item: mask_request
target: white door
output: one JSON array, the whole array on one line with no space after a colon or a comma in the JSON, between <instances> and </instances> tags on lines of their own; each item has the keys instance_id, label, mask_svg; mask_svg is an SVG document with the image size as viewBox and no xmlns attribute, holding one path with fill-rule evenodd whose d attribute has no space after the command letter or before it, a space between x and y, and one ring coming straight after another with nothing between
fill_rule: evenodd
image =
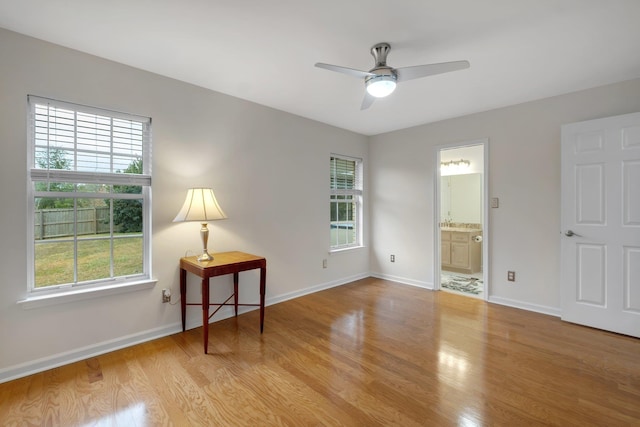
<instances>
[{"instance_id":1,"label":"white door","mask_svg":"<svg viewBox=\"0 0 640 427\"><path fill-rule=\"evenodd\" d=\"M562 126L562 214L561 272L562 320L633 336L640 337L640 112L621 116L570 124Z\"/></svg>"}]
</instances>

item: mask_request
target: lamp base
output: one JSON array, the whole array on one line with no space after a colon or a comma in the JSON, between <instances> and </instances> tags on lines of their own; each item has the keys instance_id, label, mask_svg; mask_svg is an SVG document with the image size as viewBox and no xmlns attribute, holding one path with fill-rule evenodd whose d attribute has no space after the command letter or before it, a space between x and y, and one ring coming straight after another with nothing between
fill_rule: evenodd
<instances>
[{"instance_id":1,"label":"lamp base","mask_svg":"<svg viewBox=\"0 0 640 427\"><path fill-rule=\"evenodd\" d=\"M199 261L210 261L214 259L208 252L207 247L208 238L209 232L206 221L201 223L201 228L200 232L203 245L203 253L196 259Z\"/></svg>"},{"instance_id":2,"label":"lamp base","mask_svg":"<svg viewBox=\"0 0 640 427\"><path fill-rule=\"evenodd\" d=\"M197 260L198 261L211 261L215 258L213 256L209 254L207 250L205 249L203 254L198 257Z\"/></svg>"}]
</instances>

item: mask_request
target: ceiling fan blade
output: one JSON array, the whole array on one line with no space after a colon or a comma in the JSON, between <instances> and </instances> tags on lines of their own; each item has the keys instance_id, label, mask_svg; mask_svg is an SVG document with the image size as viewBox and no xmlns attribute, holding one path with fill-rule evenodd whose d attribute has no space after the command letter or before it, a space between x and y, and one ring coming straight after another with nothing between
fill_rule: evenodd
<instances>
[{"instance_id":1,"label":"ceiling fan blade","mask_svg":"<svg viewBox=\"0 0 640 427\"><path fill-rule=\"evenodd\" d=\"M397 77L397 82L410 80L424 77L449 72L469 68L470 64L467 60L457 61L441 63L404 67L396 69Z\"/></svg>"},{"instance_id":2,"label":"ceiling fan blade","mask_svg":"<svg viewBox=\"0 0 640 427\"><path fill-rule=\"evenodd\" d=\"M365 95L362 102L361 106L361 110L365 110L369 108L373 103L375 101L375 97L374 97L367 92L365 90Z\"/></svg>"},{"instance_id":3,"label":"ceiling fan blade","mask_svg":"<svg viewBox=\"0 0 640 427\"><path fill-rule=\"evenodd\" d=\"M322 63L316 63L315 66L321 68L341 73L355 77L360 78L364 78L373 75L372 73L351 68Z\"/></svg>"}]
</instances>

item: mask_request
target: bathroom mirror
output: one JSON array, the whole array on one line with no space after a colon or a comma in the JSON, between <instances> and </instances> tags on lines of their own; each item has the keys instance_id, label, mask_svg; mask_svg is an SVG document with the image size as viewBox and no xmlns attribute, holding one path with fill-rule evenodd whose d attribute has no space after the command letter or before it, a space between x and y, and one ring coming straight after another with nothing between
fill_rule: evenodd
<instances>
[{"instance_id":1,"label":"bathroom mirror","mask_svg":"<svg viewBox=\"0 0 640 427\"><path fill-rule=\"evenodd\" d=\"M456 223L482 223L482 178L480 173L472 173L474 174L455 175L445 176L441 177L441 222L448 221Z\"/></svg>"}]
</instances>

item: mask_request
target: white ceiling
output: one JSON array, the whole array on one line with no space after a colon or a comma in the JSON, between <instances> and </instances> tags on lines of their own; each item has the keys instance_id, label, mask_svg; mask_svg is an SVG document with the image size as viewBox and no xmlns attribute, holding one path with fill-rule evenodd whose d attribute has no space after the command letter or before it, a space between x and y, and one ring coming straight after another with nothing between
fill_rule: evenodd
<instances>
[{"instance_id":1,"label":"white ceiling","mask_svg":"<svg viewBox=\"0 0 640 427\"><path fill-rule=\"evenodd\" d=\"M366 135L371 135L630 79L640 77L640 0L377 0L223 0L0 0L0 27L48 41ZM390 97L378 101L368 110L359 110L365 86L359 79L313 67L319 61L368 71L374 64L369 48L377 42L389 42L392 47L387 63L397 67L467 59L472 68L402 83Z\"/></svg>"}]
</instances>

